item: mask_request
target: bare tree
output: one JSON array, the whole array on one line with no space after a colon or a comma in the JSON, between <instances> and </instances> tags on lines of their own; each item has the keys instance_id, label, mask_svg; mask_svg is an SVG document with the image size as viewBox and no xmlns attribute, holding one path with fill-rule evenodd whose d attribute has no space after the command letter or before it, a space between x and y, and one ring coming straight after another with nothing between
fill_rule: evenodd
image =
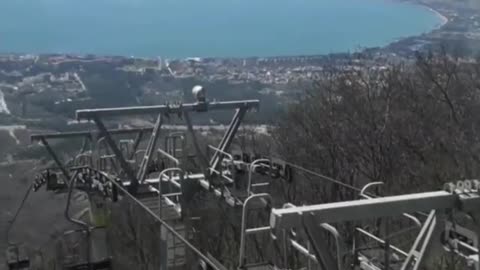
<instances>
[{"instance_id":1,"label":"bare tree","mask_svg":"<svg viewBox=\"0 0 480 270\"><path fill-rule=\"evenodd\" d=\"M278 150L285 159L315 170L352 186L360 187L369 182L378 181L384 182L383 194L394 194L438 189L447 181L479 177L479 138L480 119L477 114L480 110L480 63L468 62L442 54L418 55L415 64L400 64L383 69L371 68L341 70L330 68L318 77L314 85L280 120L274 133ZM291 194L288 199L302 198L304 203L328 202L355 198L358 192L296 173L300 179L294 182L296 196ZM344 226L344 235L349 236L350 227Z\"/></svg>"}]
</instances>

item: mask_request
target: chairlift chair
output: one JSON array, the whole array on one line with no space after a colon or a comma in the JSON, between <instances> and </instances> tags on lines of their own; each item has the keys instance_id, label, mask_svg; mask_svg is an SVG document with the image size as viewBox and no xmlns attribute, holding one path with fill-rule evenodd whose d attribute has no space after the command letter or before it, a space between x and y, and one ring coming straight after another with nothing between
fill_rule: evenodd
<instances>
[{"instance_id":1,"label":"chairlift chair","mask_svg":"<svg viewBox=\"0 0 480 270\"><path fill-rule=\"evenodd\" d=\"M103 250L104 254L98 254L99 250L92 250L95 248L92 244L92 237L95 237L96 233L97 232L106 228L102 226L88 228L88 232L86 229L73 230L65 232L64 235L66 237L77 233L81 233L81 242L83 239L85 246L86 252L82 256L78 254L67 254L69 258L75 258L84 257L75 261L64 261L63 266L63 270L111 270L112 268L111 258L108 254L105 236L99 241L103 241L100 246L96 247Z\"/></svg>"},{"instance_id":2,"label":"chairlift chair","mask_svg":"<svg viewBox=\"0 0 480 270\"><path fill-rule=\"evenodd\" d=\"M7 265L9 270L25 270L29 269L30 265L30 261L26 255L22 252L18 245L11 245L7 248L6 253L6 257Z\"/></svg>"}]
</instances>

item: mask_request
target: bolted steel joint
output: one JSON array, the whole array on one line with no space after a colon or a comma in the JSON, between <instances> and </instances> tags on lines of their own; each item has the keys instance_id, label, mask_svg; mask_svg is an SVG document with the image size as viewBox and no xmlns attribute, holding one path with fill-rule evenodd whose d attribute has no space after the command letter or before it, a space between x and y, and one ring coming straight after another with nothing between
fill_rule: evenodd
<instances>
[{"instance_id":1,"label":"bolted steel joint","mask_svg":"<svg viewBox=\"0 0 480 270\"><path fill-rule=\"evenodd\" d=\"M465 188L464 183L464 181L460 180L456 182L456 186L457 192L463 193Z\"/></svg>"},{"instance_id":2,"label":"bolted steel joint","mask_svg":"<svg viewBox=\"0 0 480 270\"><path fill-rule=\"evenodd\" d=\"M463 182L464 188L464 192L472 192L473 184L471 180L466 180L464 181Z\"/></svg>"},{"instance_id":3,"label":"bolted steel joint","mask_svg":"<svg viewBox=\"0 0 480 270\"><path fill-rule=\"evenodd\" d=\"M473 191L476 192L480 192L480 181L476 179L474 179L473 181L472 179Z\"/></svg>"},{"instance_id":4,"label":"bolted steel joint","mask_svg":"<svg viewBox=\"0 0 480 270\"><path fill-rule=\"evenodd\" d=\"M450 182L446 183L444 186L444 190L448 192L453 194L454 192L455 194L456 186L454 183Z\"/></svg>"}]
</instances>

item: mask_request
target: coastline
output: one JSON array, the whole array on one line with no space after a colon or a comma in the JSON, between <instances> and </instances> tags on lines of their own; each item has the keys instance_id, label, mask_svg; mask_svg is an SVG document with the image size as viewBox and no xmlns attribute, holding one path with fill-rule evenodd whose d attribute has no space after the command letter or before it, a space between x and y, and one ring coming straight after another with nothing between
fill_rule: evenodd
<instances>
[{"instance_id":1,"label":"coastline","mask_svg":"<svg viewBox=\"0 0 480 270\"><path fill-rule=\"evenodd\" d=\"M443 6L440 2L434 3L427 3L422 0L387 0L392 2L408 4L423 8L434 14L441 21L431 29L424 32L413 35L400 37L399 38L378 46L374 46L364 47L359 50L352 50L341 52L324 53L314 54L303 54L301 53L289 55L257 56L238 57L234 56L218 57L200 57L199 59L217 60L240 59L292 59L301 57L306 58L321 58L325 57L359 53L367 51L383 51L394 52L394 48L404 47L403 49L416 44L413 44L417 38L428 39L433 32L438 31L451 22L452 18L450 14L446 14L445 12L454 12L456 8L451 6L447 7ZM151 59L156 59L160 58L171 61L186 60L194 58L192 57L164 57L160 55L148 57L139 57L123 55L82 54L80 53L42 53L38 54L26 53L16 53L0 52L0 56L5 56L12 55L23 56L27 55L34 56L63 56L77 58L95 58L95 60L102 58L108 59L111 58L118 58ZM403 44L411 43L408 46Z\"/></svg>"},{"instance_id":2,"label":"coastline","mask_svg":"<svg viewBox=\"0 0 480 270\"><path fill-rule=\"evenodd\" d=\"M442 29L441 28L444 26L450 21L448 17L436 9L423 3L418 3L412 2L416 5L421 6L425 8L436 15L442 22L431 31Z\"/></svg>"},{"instance_id":3,"label":"coastline","mask_svg":"<svg viewBox=\"0 0 480 270\"><path fill-rule=\"evenodd\" d=\"M453 53L460 57L472 58L477 56L480 50L477 50L480 39L474 37L479 36L480 32L476 27L480 22L477 17L479 10L473 7L469 7L456 3L449 2L446 0L390 0L407 3L423 7L437 16L441 22L434 29L414 36L407 36L399 39L382 48L376 48L370 51L398 56L408 59L412 59L420 52L429 52L441 50L447 53Z\"/></svg>"},{"instance_id":4,"label":"coastline","mask_svg":"<svg viewBox=\"0 0 480 270\"><path fill-rule=\"evenodd\" d=\"M400 37L382 46L374 47L366 47L358 52L360 53L365 52L372 52L372 51L393 53L396 54L405 53L405 49L411 48L416 46L415 41L420 38L424 38L427 37L435 32L440 31L449 23L451 22L450 18L440 10L440 7L433 3L428 4L421 0L386 0L386 1L394 3L406 4L409 5L424 9L431 13L438 18L440 22L428 31L420 33L413 35Z\"/></svg>"},{"instance_id":5,"label":"coastline","mask_svg":"<svg viewBox=\"0 0 480 270\"><path fill-rule=\"evenodd\" d=\"M441 23L440 28L442 27L449 22L449 21L448 17L447 17L438 11L432 8L428 7L429 9L442 19L442 25Z\"/></svg>"}]
</instances>

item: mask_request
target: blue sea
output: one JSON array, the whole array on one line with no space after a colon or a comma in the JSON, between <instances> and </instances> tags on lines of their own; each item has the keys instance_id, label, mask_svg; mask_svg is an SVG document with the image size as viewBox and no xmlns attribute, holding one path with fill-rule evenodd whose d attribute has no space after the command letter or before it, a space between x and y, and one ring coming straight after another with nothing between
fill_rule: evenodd
<instances>
[{"instance_id":1,"label":"blue sea","mask_svg":"<svg viewBox=\"0 0 480 270\"><path fill-rule=\"evenodd\" d=\"M353 51L366 47L383 46L400 38L430 31L441 23L441 18L424 7L387 0L80 0L0 0L0 53L64 53L153 57L159 56L172 58L189 57L233 57L311 55Z\"/></svg>"}]
</instances>

